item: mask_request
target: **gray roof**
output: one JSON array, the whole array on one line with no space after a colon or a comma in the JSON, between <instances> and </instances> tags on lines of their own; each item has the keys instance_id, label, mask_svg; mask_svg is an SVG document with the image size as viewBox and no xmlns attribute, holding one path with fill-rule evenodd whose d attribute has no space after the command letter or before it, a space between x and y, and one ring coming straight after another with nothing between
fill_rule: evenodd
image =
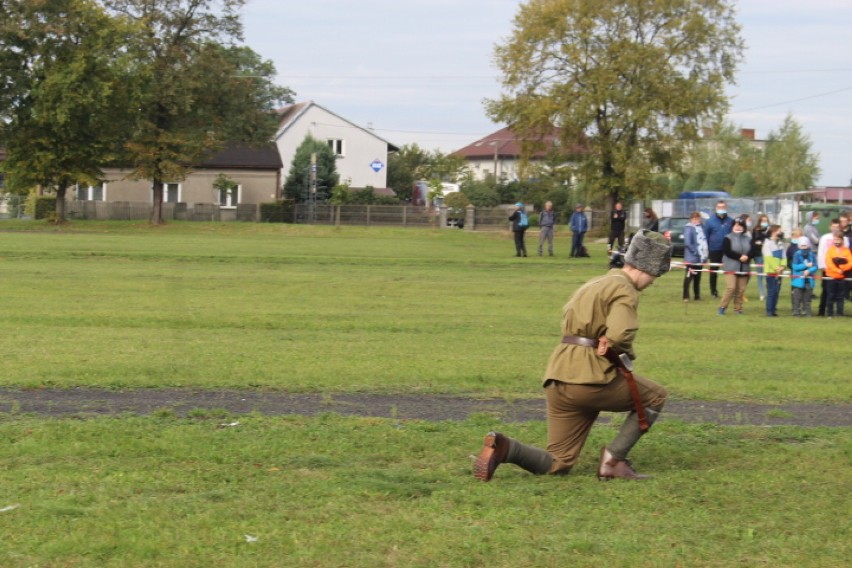
<instances>
[{"instance_id":1,"label":"gray roof","mask_svg":"<svg viewBox=\"0 0 852 568\"><path fill-rule=\"evenodd\" d=\"M200 160L196 167L201 168L257 169L279 170L284 166L276 145L272 141L258 146L254 146L244 143L229 143L222 150L208 158Z\"/></svg>"}]
</instances>

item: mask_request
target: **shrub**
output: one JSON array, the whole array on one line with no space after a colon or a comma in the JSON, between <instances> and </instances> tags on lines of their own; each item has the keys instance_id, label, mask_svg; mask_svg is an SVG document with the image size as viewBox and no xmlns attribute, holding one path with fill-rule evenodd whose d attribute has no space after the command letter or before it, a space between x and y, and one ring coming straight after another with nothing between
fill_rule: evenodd
<instances>
[{"instance_id":1,"label":"shrub","mask_svg":"<svg viewBox=\"0 0 852 568\"><path fill-rule=\"evenodd\" d=\"M285 222L292 223L294 214L294 201L290 199L286 199L270 203L260 203L260 222Z\"/></svg>"},{"instance_id":2,"label":"shrub","mask_svg":"<svg viewBox=\"0 0 852 568\"><path fill-rule=\"evenodd\" d=\"M56 208L56 197L52 196L38 196L32 201L33 207L33 219L51 219L54 217Z\"/></svg>"}]
</instances>

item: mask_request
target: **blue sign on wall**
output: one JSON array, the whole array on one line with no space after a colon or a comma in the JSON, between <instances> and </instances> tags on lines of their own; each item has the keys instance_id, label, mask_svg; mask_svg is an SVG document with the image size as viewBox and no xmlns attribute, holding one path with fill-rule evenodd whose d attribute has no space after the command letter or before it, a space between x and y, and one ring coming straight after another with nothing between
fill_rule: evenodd
<instances>
[{"instance_id":1,"label":"blue sign on wall","mask_svg":"<svg viewBox=\"0 0 852 568\"><path fill-rule=\"evenodd\" d=\"M370 166L374 171L378 173L384 166L383 162L381 161L377 158L370 165Z\"/></svg>"}]
</instances>

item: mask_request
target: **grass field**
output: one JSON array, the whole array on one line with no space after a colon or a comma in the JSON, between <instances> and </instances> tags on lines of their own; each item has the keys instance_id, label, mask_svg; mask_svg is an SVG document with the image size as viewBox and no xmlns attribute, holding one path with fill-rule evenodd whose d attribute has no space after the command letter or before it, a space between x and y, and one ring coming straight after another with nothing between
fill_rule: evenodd
<instances>
[{"instance_id":1,"label":"grass field","mask_svg":"<svg viewBox=\"0 0 852 568\"><path fill-rule=\"evenodd\" d=\"M656 474L647 483L599 483L594 476L597 449L612 436L615 426L596 425L580 463L570 477L535 477L506 465L489 485L473 481L468 471L483 434L494 427L533 445L545 441L545 423L501 424L492 416L440 423L359 418L234 416L208 409L181 419L166 411L144 417L54 419L10 413L0 415L0 567L42 567L515 566L846 566L850 552L850 440L848 428L730 427L663 422L633 452L639 470ZM16 387L232 387L311 391L458 393L474 396L541 397L540 374L558 337L561 307L580 283L605 269L603 249L594 245L591 259L570 260L565 230L557 241L557 257L515 259L510 235L444 231L236 224L173 224L159 228L129 223L77 223L59 229L33 223L0 224L3 346L0 385ZM849 319L792 319L785 285L780 318L765 318L752 282L746 316L718 317L713 303L682 304L679 272L661 278L641 299L637 370L665 384L674 397L724 400L849 402Z\"/></svg>"},{"instance_id":2,"label":"grass field","mask_svg":"<svg viewBox=\"0 0 852 568\"><path fill-rule=\"evenodd\" d=\"M549 354L558 340L562 306L581 283L607 268L602 245L593 246L591 259L567 259L568 237L557 239L557 257L515 259L508 234L365 228L341 228L245 224L174 224L160 228L124 223L77 223L63 230L1 232L0 274L3 290L0 325L9 330L0 362L0 381L5 386L71 386L140 387L175 386L268 388L298 391L439 392L511 397L540 396L538 382ZM726 400L851 400L852 388L837 370L849 365L848 319L766 318L752 283L746 316L717 316L713 301L683 305L680 299L681 273L667 274L641 296L637 370L664 383L675 397ZM789 290L781 296L781 315L789 314ZM12 222L8 227L22 229L36 226Z\"/></svg>"}]
</instances>

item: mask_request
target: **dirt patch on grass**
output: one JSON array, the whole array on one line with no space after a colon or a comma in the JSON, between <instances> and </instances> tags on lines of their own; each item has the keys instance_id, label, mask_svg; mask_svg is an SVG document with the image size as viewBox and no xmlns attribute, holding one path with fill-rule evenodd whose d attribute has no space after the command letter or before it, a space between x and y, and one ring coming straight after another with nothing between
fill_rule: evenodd
<instances>
[{"instance_id":1,"label":"dirt patch on grass","mask_svg":"<svg viewBox=\"0 0 852 568\"><path fill-rule=\"evenodd\" d=\"M449 420L464 420L476 414L488 414L507 422L545 420L545 404L543 399L509 401L503 400L437 395L335 394L301 394L248 390L138 389L125 390L74 388L70 389L0 389L0 412L30 414L59 417L77 415L149 414L160 411L169 411L181 416L195 410L222 410L235 414L255 412L267 415L291 414L312 416L328 413L347 415L436 421ZM748 403L674 400L667 403L661 420L677 419L688 423L709 423L727 425L780 425L852 427L852 405L825 403L790 403L775 405ZM602 415L600 421L608 421L610 416Z\"/></svg>"}]
</instances>

